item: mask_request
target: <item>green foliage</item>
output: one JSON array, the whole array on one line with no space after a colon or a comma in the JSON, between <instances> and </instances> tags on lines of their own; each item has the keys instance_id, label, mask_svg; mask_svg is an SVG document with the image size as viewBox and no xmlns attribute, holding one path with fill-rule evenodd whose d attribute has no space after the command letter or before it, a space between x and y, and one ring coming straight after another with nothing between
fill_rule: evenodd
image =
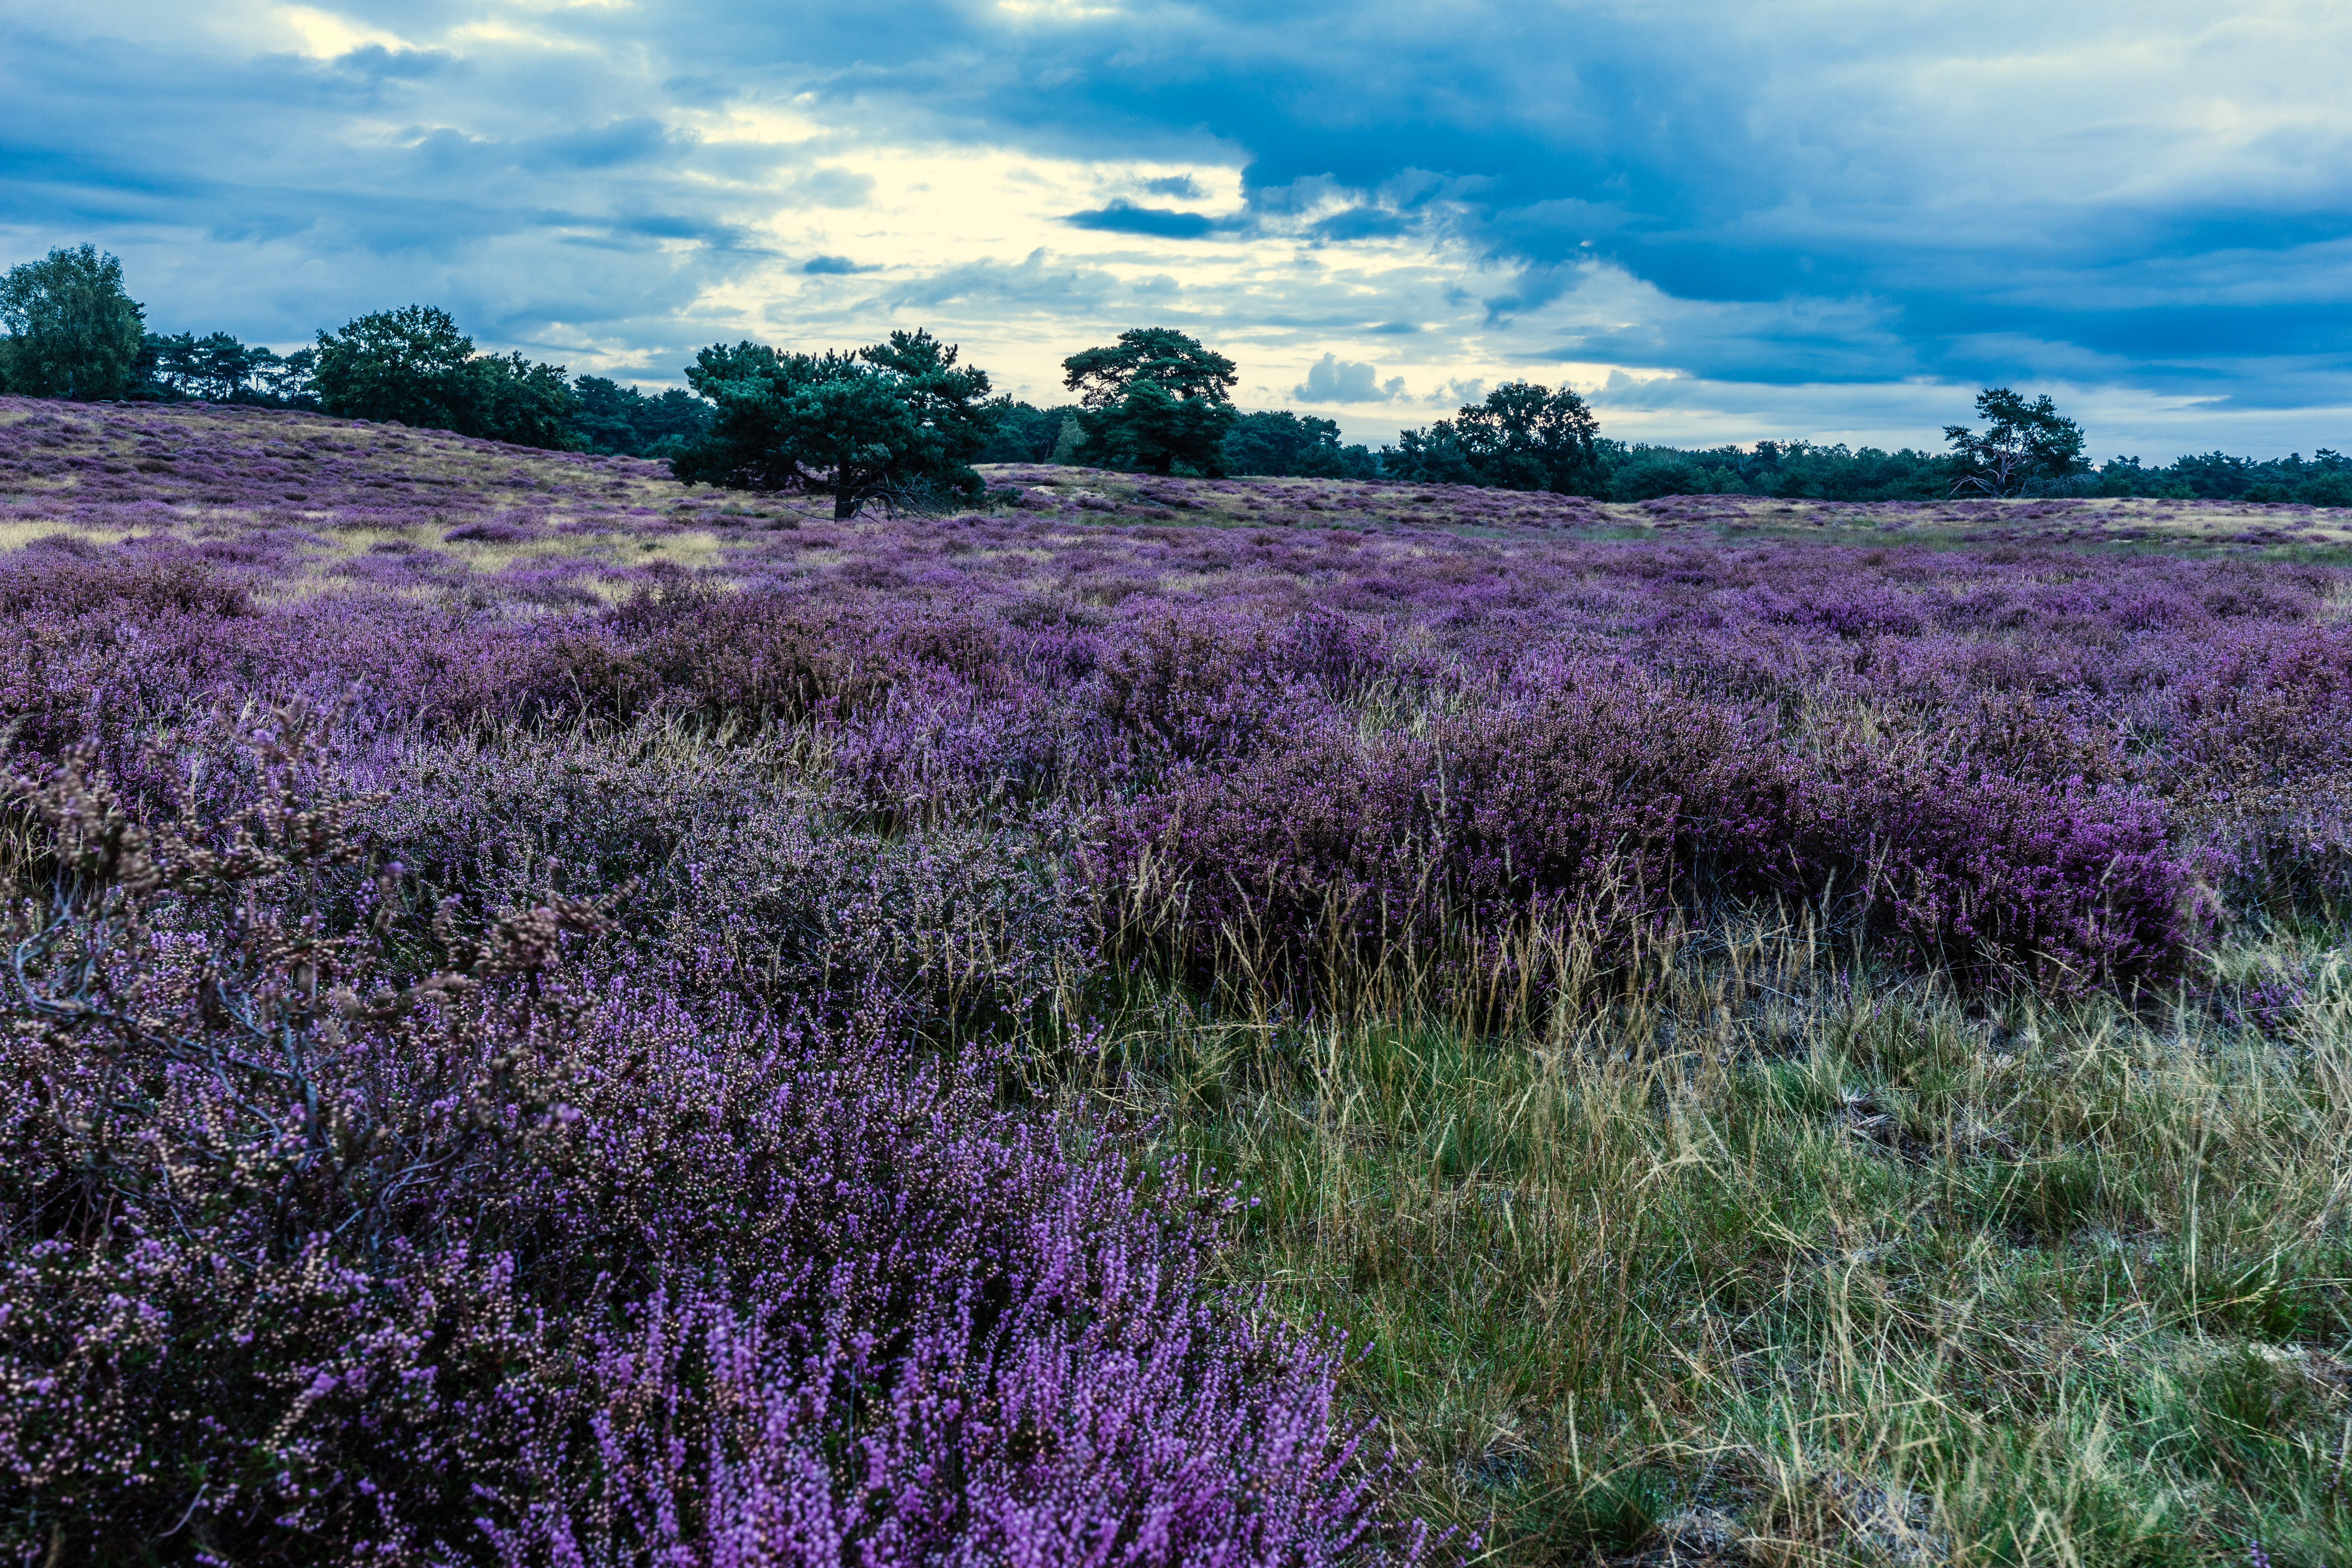
<instances>
[{"instance_id":1,"label":"green foliage","mask_svg":"<svg viewBox=\"0 0 2352 1568\"><path fill-rule=\"evenodd\" d=\"M324 411L340 416L388 421L541 447L561 447L578 401L559 366L531 363L520 354L475 356L473 341L439 308L415 305L362 315L334 333L319 332L312 384Z\"/></svg>"},{"instance_id":2,"label":"green foliage","mask_svg":"<svg viewBox=\"0 0 2352 1568\"><path fill-rule=\"evenodd\" d=\"M1079 410L1076 404L1043 408L1004 398L998 404L1002 411L995 430L975 461L986 463L1039 463L1065 461L1055 454L1065 428Z\"/></svg>"},{"instance_id":3,"label":"green foliage","mask_svg":"<svg viewBox=\"0 0 2352 1568\"><path fill-rule=\"evenodd\" d=\"M1081 393L1084 407L1101 408L1115 405L1146 384L1159 386L1176 398L1225 404L1238 378L1234 363L1172 328L1151 328L1124 331L1114 345L1088 349L1064 360L1066 387Z\"/></svg>"},{"instance_id":4,"label":"green foliage","mask_svg":"<svg viewBox=\"0 0 2352 1568\"><path fill-rule=\"evenodd\" d=\"M1163 476L1173 473L1179 464L1194 472L1213 476L1222 473L1223 445L1238 416L1230 405L1179 395L1156 382L1141 382L1119 403L1079 416L1087 439L1077 458L1089 466L1145 470Z\"/></svg>"},{"instance_id":5,"label":"green foliage","mask_svg":"<svg viewBox=\"0 0 2352 1568\"><path fill-rule=\"evenodd\" d=\"M1644 449L1632 460L1612 471L1608 486L1609 498L1620 501L1640 500L1677 494L1736 493L1739 482L1735 475L1726 486L1718 478L1671 450Z\"/></svg>"},{"instance_id":6,"label":"green foliage","mask_svg":"<svg viewBox=\"0 0 2352 1568\"><path fill-rule=\"evenodd\" d=\"M317 356L316 348L307 347L278 358L260 372L260 379L267 399L279 405L314 408L320 405L314 382Z\"/></svg>"},{"instance_id":7,"label":"green foliage","mask_svg":"<svg viewBox=\"0 0 2352 1568\"><path fill-rule=\"evenodd\" d=\"M322 331L318 334L315 381L324 410L339 416L396 421L415 426L458 429L465 402L464 369L475 347L446 312L436 307L413 306L362 315L331 334Z\"/></svg>"},{"instance_id":8,"label":"green foliage","mask_svg":"<svg viewBox=\"0 0 2352 1568\"><path fill-rule=\"evenodd\" d=\"M1344 445L1336 421L1282 410L1242 414L1225 442L1223 465L1227 473L1250 476L1370 479L1380 477L1378 462L1364 447Z\"/></svg>"},{"instance_id":9,"label":"green foliage","mask_svg":"<svg viewBox=\"0 0 2352 1568\"><path fill-rule=\"evenodd\" d=\"M1609 471L1608 499L1629 502L1670 494L1729 494L1843 502L1943 499L1965 471L1962 459L1945 453L1759 441L1749 449L1728 446L1700 450L1602 441L1597 443ZM2352 458L2324 448L2307 458L2298 454L2266 462L2216 453L2184 456L2165 466L2145 464L2138 457L2116 457L2095 470L2081 467L2061 478L2028 479L2021 487L2025 494L2158 498L2293 503L2323 507L2352 506Z\"/></svg>"},{"instance_id":10,"label":"green foliage","mask_svg":"<svg viewBox=\"0 0 2352 1568\"><path fill-rule=\"evenodd\" d=\"M16 265L0 282L0 324L9 335L0 342L0 382L16 395L83 400L121 397L131 385L142 344L142 307L126 295L120 259L86 243L78 248L54 248L44 259Z\"/></svg>"},{"instance_id":11,"label":"green foliage","mask_svg":"<svg viewBox=\"0 0 2352 1568\"><path fill-rule=\"evenodd\" d=\"M1967 426L1947 426L1945 433L1958 470L1952 488L1993 496L2020 494L2033 481L2063 480L2085 471L2084 434L2077 422L2059 415L2047 394L2029 405L2021 395L2004 387L1981 390L1976 400L1977 412L1989 422L1981 436Z\"/></svg>"},{"instance_id":12,"label":"green foliage","mask_svg":"<svg viewBox=\"0 0 2352 1568\"><path fill-rule=\"evenodd\" d=\"M519 352L504 357L488 355L472 358L460 372L460 424L450 426L464 434L545 449L566 447L571 420L578 401L566 380L563 367L528 361Z\"/></svg>"},{"instance_id":13,"label":"green foliage","mask_svg":"<svg viewBox=\"0 0 2352 1568\"><path fill-rule=\"evenodd\" d=\"M1391 478L1421 483L1466 483L1514 489L1595 496L1605 492L1608 478L1597 439L1597 421L1580 396L1565 386L1556 391L1528 382L1512 382L1491 391L1482 404L1462 405L1454 420L1440 420L1424 431L1402 430L1397 447L1382 448L1382 469Z\"/></svg>"},{"instance_id":14,"label":"green foliage","mask_svg":"<svg viewBox=\"0 0 2352 1568\"><path fill-rule=\"evenodd\" d=\"M1180 466L1210 476L1223 472L1224 446L1239 417L1230 405L1230 390L1239 379L1234 363L1172 328L1151 328L1124 331L1115 344L1087 349L1065 360L1065 386L1082 395L1083 410L1077 415L1085 437L1076 460L1097 467L1139 468L1165 476Z\"/></svg>"},{"instance_id":15,"label":"green foliage","mask_svg":"<svg viewBox=\"0 0 2352 1568\"><path fill-rule=\"evenodd\" d=\"M307 348L283 357L264 345L247 345L231 333L217 331L200 339L190 333L144 336L135 380L135 395L142 399L171 401L192 398L222 403L253 403L277 406L317 406L309 383L316 362L316 350Z\"/></svg>"},{"instance_id":16,"label":"green foliage","mask_svg":"<svg viewBox=\"0 0 2352 1568\"><path fill-rule=\"evenodd\" d=\"M1891 453L1879 448L1761 440L1749 448L1728 446L1699 450L1601 440L1595 443L1608 473L1608 500L1632 501L1675 494L1747 494L1800 500L1846 501L1937 499L1949 492L1952 461L1943 455L1907 448Z\"/></svg>"},{"instance_id":17,"label":"green foliage","mask_svg":"<svg viewBox=\"0 0 2352 1568\"><path fill-rule=\"evenodd\" d=\"M2352 507L2352 458L2332 449L2321 448L2308 460L2297 453L2282 459L2257 461L2219 452L2182 456L2165 468L2145 468L2137 457L2118 457L2098 469L2092 492L2102 495L2294 503L2321 507Z\"/></svg>"},{"instance_id":18,"label":"green foliage","mask_svg":"<svg viewBox=\"0 0 2352 1568\"><path fill-rule=\"evenodd\" d=\"M1603 478L1595 445L1597 421L1580 396L1564 385L1556 392L1528 382L1512 382L1489 392L1483 405L1461 408L1454 424L1466 458L1489 482L1507 489L1570 494L1596 494Z\"/></svg>"},{"instance_id":19,"label":"green foliage","mask_svg":"<svg viewBox=\"0 0 2352 1568\"><path fill-rule=\"evenodd\" d=\"M949 496L977 497L983 485L970 465L984 448L1003 415L1003 405L990 402L987 373L958 364L958 350L920 331L849 353L791 353L748 342L704 349L686 374L698 394L719 405L710 434L671 460L679 479L753 490L830 494L836 518L851 517L871 501L891 510L925 506Z\"/></svg>"},{"instance_id":20,"label":"green foliage","mask_svg":"<svg viewBox=\"0 0 2352 1568\"><path fill-rule=\"evenodd\" d=\"M1454 421L1440 420L1425 429L1402 429L1396 447L1384 447L1379 457L1384 476L1395 480L1428 484L1485 485L1489 482L1477 471L1462 445Z\"/></svg>"},{"instance_id":21,"label":"green foliage","mask_svg":"<svg viewBox=\"0 0 2352 1568\"><path fill-rule=\"evenodd\" d=\"M572 384L578 405L568 426L569 445L591 452L656 458L674 457L709 431L715 415L709 404L681 389L670 388L653 397L606 378L582 374Z\"/></svg>"},{"instance_id":22,"label":"green foliage","mask_svg":"<svg viewBox=\"0 0 2352 1568\"><path fill-rule=\"evenodd\" d=\"M274 352L257 345L249 348L231 333L216 331L200 339L190 333L144 336L141 359L141 380L164 397L234 402L248 392L263 369L278 360Z\"/></svg>"}]
</instances>

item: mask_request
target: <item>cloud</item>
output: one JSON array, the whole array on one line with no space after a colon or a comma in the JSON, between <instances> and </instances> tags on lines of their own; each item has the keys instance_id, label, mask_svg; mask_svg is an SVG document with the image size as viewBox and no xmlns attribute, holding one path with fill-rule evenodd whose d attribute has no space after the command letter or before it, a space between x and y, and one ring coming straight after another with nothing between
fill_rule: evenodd
<instances>
[{"instance_id":1,"label":"cloud","mask_svg":"<svg viewBox=\"0 0 2352 1568\"><path fill-rule=\"evenodd\" d=\"M826 255L810 257L802 264L799 270L806 276L846 276L876 270L873 267L862 267L845 257Z\"/></svg>"},{"instance_id":2,"label":"cloud","mask_svg":"<svg viewBox=\"0 0 2352 1568\"><path fill-rule=\"evenodd\" d=\"M1440 405L1454 408L1483 403L1487 386L1484 379L1453 379L1433 389L1425 401L1433 405Z\"/></svg>"},{"instance_id":3,"label":"cloud","mask_svg":"<svg viewBox=\"0 0 2352 1568\"><path fill-rule=\"evenodd\" d=\"M1093 310L1118 291L1118 277L1102 269L1059 263L1045 248L1040 247L1016 264L986 259L944 268L893 291L890 298L894 305L939 307L960 303L1024 311L1082 312Z\"/></svg>"},{"instance_id":4,"label":"cloud","mask_svg":"<svg viewBox=\"0 0 2352 1568\"><path fill-rule=\"evenodd\" d=\"M1771 13L1705 0L1607 0L1550 12L1483 0L1440 7L1296 0L1170 12L1164 5L978 7L961 0L548 5L540 0L334 0L288 7L124 0L106 7L15 7L0 58L0 262L89 238L122 255L153 320L288 344L364 310L421 298L449 304L484 343L552 344L580 364L646 365L720 336L762 331L869 342L890 326L950 325L1008 384L1054 389L1059 356L1128 326L1171 321L1235 354L1269 398L1321 354L1296 395L1376 412L1412 387L1567 376L1596 390L1623 372L1609 427L1734 434L1785 407L1830 429L1875 429L1895 410L1926 440L1986 381L2047 384L2142 433L2183 430L2193 418L2305 450L2352 437L2352 107L2340 89L2352 11L2273 3L2221 13L2180 0L1889 10L1846 0ZM1385 383L1325 349L1380 337ZM887 258L887 285L813 267Z\"/></svg>"},{"instance_id":5,"label":"cloud","mask_svg":"<svg viewBox=\"0 0 2352 1568\"><path fill-rule=\"evenodd\" d=\"M841 166L818 166L791 175L778 194L789 205L839 208L855 208L870 204L877 184L873 174Z\"/></svg>"},{"instance_id":6,"label":"cloud","mask_svg":"<svg viewBox=\"0 0 2352 1568\"><path fill-rule=\"evenodd\" d=\"M389 48L381 44L370 43L339 56L334 63L339 69L369 78L417 79L431 76L450 68L457 58L448 51Z\"/></svg>"},{"instance_id":7,"label":"cloud","mask_svg":"<svg viewBox=\"0 0 2352 1568\"><path fill-rule=\"evenodd\" d=\"M525 160L534 166L585 171L606 170L640 163L674 162L693 139L677 136L656 118L637 116L541 139L529 149Z\"/></svg>"},{"instance_id":8,"label":"cloud","mask_svg":"<svg viewBox=\"0 0 2352 1568\"><path fill-rule=\"evenodd\" d=\"M1343 361L1328 352L1309 370L1305 382L1291 390L1290 395L1305 402L1318 404L1351 404L1392 402L1403 395L1405 383L1402 377L1392 377L1384 383L1378 380L1375 364Z\"/></svg>"},{"instance_id":9,"label":"cloud","mask_svg":"<svg viewBox=\"0 0 2352 1568\"><path fill-rule=\"evenodd\" d=\"M1121 197L1100 208L1069 214L1065 221L1078 228L1164 238L1191 239L1208 237L1221 226L1217 220L1195 212L1139 206Z\"/></svg>"},{"instance_id":10,"label":"cloud","mask_svg":"<svg viewBox=\"0 0 2352 1568\"><path fill-rule=\"evenodd\" d=\"M1311 232L1323 239L1341 242L1369 238L1388 238L1406 233L1412 226L1407 217L1370 206L1353 206L1317 220L1311 226Z\"/></svg>"}]
</instances>

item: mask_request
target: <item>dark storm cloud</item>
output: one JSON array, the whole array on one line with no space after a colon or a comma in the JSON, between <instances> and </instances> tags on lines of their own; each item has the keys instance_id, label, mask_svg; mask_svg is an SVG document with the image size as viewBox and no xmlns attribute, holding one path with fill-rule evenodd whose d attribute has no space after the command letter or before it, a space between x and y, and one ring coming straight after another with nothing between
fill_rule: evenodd
<instances>
[{"instance_id":1,"label":"dark storm cloud","mask_svg":"<svg viewBox=\"0 0 2352 1568\"><path fill-rule=\"evenodd\" d=\"M1218 220L1196 212L1145 207L1119 198L1101 208L1069 214L1065 221L1077 228L1166 238L1190 239L1205 237L1221 228Z\"/></svg>"},{"instance_id":2,"label":"dark storm cloud","mask_svg":"<svg viewBox=\"0 0 2352 1568\"><path fill-rule=\"evenodd\" d=\"M373 0L316 9L350 43L302 55L237 5L68 12L17 2L0 19L0 230L20 248L94 237L184 289L211 286L250 334L299 338L320 309L356 310L433 289L478 300L519 333L597 320L626 344L698 337L689 303L753 264L753 226L781 211L853 216L872 199L877 150L942 143L1087 162L1242 167L1241 209L1214 211L1192 174L1111 178L1064 226L1160 247L1151 263L1179 275L1202 239L1296 245L1338 266L1352 248L1425 245L1459 260L1458 295L1484 305L1446 328L1404 298L1357 305L1353 335L1412 335L1416 354L1453 330L1528 365L1612 362L1754 385L2065 378L2154 394L2352 404L2352 118L2336 104L2348 35L2305 13L2096 4L2058 11L2006 1L1929 14L1863 5L1366 4L1160 0L1059 11L936 0L519 10ZM950 263L875 297L895 304L1079 311L1150 290L1042 257ZM822 131L803 140L710 142L693 116L781 104ZM1279 323L1321 307L1269 291L1233 324ZM1344 355L1300 385L1358 400ZM800 276L837 276L849 263L801 248ZM285 276L271 288L251 279L257 246Z\"/></svg>"}]
</instances>

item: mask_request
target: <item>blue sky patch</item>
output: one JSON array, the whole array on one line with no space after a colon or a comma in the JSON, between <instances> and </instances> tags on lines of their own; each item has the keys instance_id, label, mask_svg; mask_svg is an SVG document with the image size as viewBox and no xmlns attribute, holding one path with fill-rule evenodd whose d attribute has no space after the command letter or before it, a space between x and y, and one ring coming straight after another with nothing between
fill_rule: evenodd
<instances>
[{"instance_id":1,"label":"blue sky patch","mask_svg":"<svg viewBox=\"0 0 2352 1568\"><path fill-rule=\"evenodd\" d=\"M1017 396L1059 401L1059 358L1137 325L1179 326L1236 359L1245 404L1328 414L1360 440L1448 413L1465 390L1522 376L1583 390L1612 436L1685 442L1780 437L1931 446L1990 382L2053 394L2104 450L2283 452L2352 445L2352 11L2262 4L2220 12L2171 0L1894 11L1855 3L1790 10L1685 1L1370 7L1331 0L1118 0L1090 5L950 0L577 6L124 0L105 6L0 9L0 263L89 240L117 253L158 331L226 331L289 348L364 310L422 300L448 307L480 342L644 384L674 385L698 346L753 336L803 349L853 345L919 325L945 334Z\"/></svg>"}]
</instances>

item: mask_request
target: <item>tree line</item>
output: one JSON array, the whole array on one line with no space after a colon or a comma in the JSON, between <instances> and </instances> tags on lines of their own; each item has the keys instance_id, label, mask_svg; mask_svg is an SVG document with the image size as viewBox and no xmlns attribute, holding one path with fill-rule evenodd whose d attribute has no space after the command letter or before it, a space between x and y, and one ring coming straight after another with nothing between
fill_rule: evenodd
<instances>
[{"instance_id":1,"label":"tree line","mask_svg":"<svg viewBox=\"0 0 2352 1568\"><path fill-rule=\"evenodd\" d=\"M855 350L803 353L749 342L705 348L686 373L691 390L642 391L516 354L482 353L444 310L421 304L369 313L285 356L227 333L155 335L126 290L119 259L86 245L10 268L0 287L0 391L67 399L208 400L310 408L540 447L665 458L688 481L829 495L839 512L971 500L984 488L974 465L1017 462L1069 464L1163 474L1341 478L1553 491L1624 501L1696 492L1857 502L1975 495L2137 496L2352 505L2352 460L2331 449L2261 462L2217 452L2148 467L2135 457L2090 463L2082 428L2042 397L1990 387L1975 400L1982 426L1948 426L1943 452L1776 442L1694 449L1610 440L1574 391L1514 381L1378 450L1345 442L1336 421L1286 410L1246 412L1233 406L1234 361L1173 328L1138 328L1064 361L1064 386L1076 400L1043 408L992 394L988 375L922 330Z\"/></svg>"},{"instance_id":2,"label":"tree line","mask_svg":"<svg viewBox=\"0 0 2352 1568\"><path fill-rule=\"evenodd\" d=\"M345 417L390 420L535 447L664 458L682 449L708 432L714 411L682 388L648 397L637 389L592 375L566 378L564 367L481 352L445 310L421 304L373 312L317 335L314 344L283 355L226 332L160 334L146 330L144 307L128 295L119 258L85 245L11 268L0 284L0 393L90 401L203 401L313 409Z\"/></svg>"}]
</instances>

